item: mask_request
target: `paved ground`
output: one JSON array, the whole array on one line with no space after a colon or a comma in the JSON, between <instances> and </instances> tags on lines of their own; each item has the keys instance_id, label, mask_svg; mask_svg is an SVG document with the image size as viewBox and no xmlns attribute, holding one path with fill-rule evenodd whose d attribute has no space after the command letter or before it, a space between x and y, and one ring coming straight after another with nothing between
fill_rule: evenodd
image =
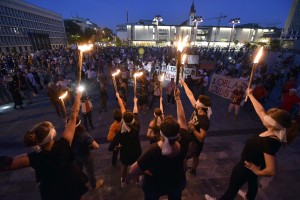
<instances>
[{"instance_id":1,"label":"paved ground","mask_svg":"<svg viewBox=\"0 0 300 200\"><path fill-rule=\"evenodd\" d=\"M253 120L247 112L241 110L238 121L235 121L232 117L228 119L225 118L229 102L221 98L211 94L213 114L211 121L211 126L205 144L203 152L200 157L200 162L197 172L197 176L192 176L187 173L188 184L183 193L183 199L189 200L204 199L205 193L220 197L227 187L230 174L233 166L239 159L240 154L247 138L263 129L261 123ZM140 187L136 186L134 179L129 176L129 185L125 188L120 188L120 161L116 167L110 166L111 153L107 151L106 137L109 126L113 120L111 112L113 108L118 106L112 93L110 94L108 108L108 112L98 113L97 92L92 92L95 107L93 117L96 129L91 132L92 136L101 144L101 148L95 151L95 163L97 178L103 178L105 182L104 187L93 191L89 191L86 195L86 199L116 200L123 199L127 200L136 199L138 200L143 199L143 193ZM30 151L30 149L25 148L22 142L23 134L33 125L38 122L46 120L53 122L60 133L64 126L63 119L57 117L44 92L40 92L42 93L35 97L32 105L25 106L25 110L13 110L10 104L2 105L0 109L0 155L16 155ZM300 151L300 136L296 140L292 145L282 148L278 154L278 174L267 187L267 179L263 179L261 184L264 188L260 189L257 196L257 200L294 200L299 199L300 195ZM35 182L35 178L33 170L28 168L17 171L0 173L0 200L12 200L16 199L33 200L40 199L38 189ZM148 147L148 142L145 137L149 121L154 116L151 110L140 114L140 120L142 125L141 134L142 145L144 150ZM279 98L279 90L275 88L265 106L268 108L276 105ZM188 118L193 110L183 91L182 97L186 114ZM165 106L165 113L175 115L175 107L170 106ZM129 102L129 108L133 104ZM70 111L70 105L66 109ZM166 199L165 196L160 199Z\"/></svg>"}]
</instances>

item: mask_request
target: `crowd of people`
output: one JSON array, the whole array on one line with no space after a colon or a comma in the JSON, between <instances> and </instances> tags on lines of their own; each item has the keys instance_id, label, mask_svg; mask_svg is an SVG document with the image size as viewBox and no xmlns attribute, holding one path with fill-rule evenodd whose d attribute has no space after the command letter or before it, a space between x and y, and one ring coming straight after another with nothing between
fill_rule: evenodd
<instances>
[{"instance_id":1,"label":"crowd of people","mask_svg":"<svg viewBox=\"0 0 300 200\"><path fill-rule=\"evenodd\" d=\"M199 55L200 61L209 60L215 62L215 68L210 70L201 69L195 64L193 74L180 82L191 104L194 110L189 120L186 119L180 92L173 79L164 87L159 79L164 63L175 65L176 49L169 47L143 47L145 51L141 58L136 47L109 47L99 48L84 54L82 69L82 81L86 88L84 94L77 89L76 78L78 71L78 53L76 49L61 49L40 51L33 53L1 55L0 65L1 69L1 103L14 102L14 109L24 109L22 101L27 100L28 107L34 100L34 96L42 92L47 94L56 114L60 117L67 119L66 127L60 139L56 139L56 130L51 122L42 122L37 124L24 135L24 143L33 148L34 152L14 157L0 156L0 171L32 167L35 171L42 199L82 199L87 190L86 184L89 180L92 189L102 186L103 180L96 180L95 175L92 149L97 149L101 146L88 134L89 128L94 129L92 113L95 109L94 104L99 104L99 113L108 112L107 104L108 90L112 73L118 69L122 72L114 78L116 82L115 97L120 107L113 110L113 117L115 121L111 124L107 138L110 143L108 150L112 152L112 165L116 165L119 153L121 162L120 187L126 187L129 172L136 175L136 184L142 186L146 199L159 199L160 196L167 195L169 199L180 199L186 184L185 172L196 175L199 159L210 125L210 117L213 113L211 108L212 104L208 90L209 78L213 72L234 78L248 79L253 51L246 49L235 51L224 51L218 48L188 48L190 55ZM296 137L297 125L293 119L297 116L297 104L300 100L297 96L297 88L298 68L294 64L293 56L286 58L280 55L271 67L262 62L258 65L254 79L254 88L243 91L240 85L233 92L228 111L228 117L234 108L237 120L241 102L245 92L251 101L248 105L249 109L254 109L267 130L249 140L241 155L241 160L233 169L228 189L220 199L234 199L240 188L248 181L247 199L255 199L257 191L257 177L262 176L274 176L276 172L276 153L282 144L288 144ZM150 122L146 131L151 145L146 151L142 152L139 135L141 131L139 116L143 112L153 112L154 117ZM263 106L264 98L268 98L274 86L282 88L282 99L279 106L266 111ZM145 72L137 81L137 93L133 100L133 111L126 109L130 101L129 88L134 73L141 70ZM177 118L165 115L163 97L165 89L166 103L176 107ZM93 101L90 96L94 90L98 90L99 102ZM73 105L69 115L66 111L65 104ZM67 92L68 96L63 102L59 97ZM187 161L192 158L192 165L188 166ZM208 200L216 198L205 195ZM87 175L82 171L84 165ZM145 70L150 63L150 70ZM76 76L69 76L74 72Z\"/></svg>"}]
</instances>

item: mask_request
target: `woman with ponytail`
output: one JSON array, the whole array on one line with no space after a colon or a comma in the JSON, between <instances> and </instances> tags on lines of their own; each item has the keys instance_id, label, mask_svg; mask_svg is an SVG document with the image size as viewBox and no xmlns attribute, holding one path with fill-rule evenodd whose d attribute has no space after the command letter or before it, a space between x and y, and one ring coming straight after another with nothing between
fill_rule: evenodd
<instances>
[{"instance_id":1,"label":"woman with ponytail","mask_svg":"<svg viewBox=\"0 0 300 200\"><path fill-rule=\"evenodd\" d=\"M284 110L277 108L272 108L266 111L260 103L255 98L252 94L252 90L248 88L247 94L251 101L256 112L267 130L266 131L252 137L248 140L242 152L240 160L233 169L230 179L229 186L226 192L222 195L221 200L233 200L241 187L247 182L248 184L248 190L246 196L245 194L247 200L254 200L258 190L258 177L269 176L274 176L276 173L277 165L276 158L276 154L282 145L289 144L296 136L297 131L297 126L296 122L292 120L290 113ZM214 200L217 198L213 198L208 195L204 195L207 200Z\"/></svg>"},{"instance_id":2,"label":"woman with ponytail","mask_svg":"<svg viewBox=\"0 0 300 200\"><path fill-rule=\"evenodd\" d=\"M149 125L149 127L147 133L147 138L151 139L150 140L150 144L154 143L159 141L161 136L160 135L160 128L159 128L164 118L163 111L162 97L160 97L160 108L155 108L154 111L154 117L151 121Z\"/></svg>"},{"instance_id":3,"label":"woman with ponytail","mask_svg":"<svg viewBox=\"0 0 300 200\"><path fill-rule=\"evenodd\" d=\"M186 140L187 128L185 116L182 104L180 98L180 93L177 88L175 91L175 97L177 108L177 114L178 118L177 121L174 117L170 116L165 117L160 126L160 140L157 142L152 144L148 150L131 166L130 173L138 174L139 173L144 172L144 176L143 189L146 200L158 200L160 196L167 195L169 199L181 199L182 192L186 185L186 179L183 164L188 147L188 144Z\"/></svg>"},{"instance_id":4,"label":"woman with ponytail","mask_svg":"<svg viewBox=\"0 0 300 200\"><path fill-rule=\"evenodd\" d=\"M76 126L76 119L77 119L80 106L80 101L82 93L78 91L72 108L70 117L62 136L62 137L56 140L56 130L52 123L47 121L36 124L32 129L25 134L24 139L25 146L31 147L34 151L30 153L17 156L9 159L5 158L6 166L1 166L1 171L6 170L15 170L27 167L31 167L35 170L36 180L40 189L41 199L45 200L66 200L64 199L77 200L82 199L84 194L87 190L86 184L88 180L82 169L75 161L75 157L71 148Z\"/></svg>"}]
</instances>

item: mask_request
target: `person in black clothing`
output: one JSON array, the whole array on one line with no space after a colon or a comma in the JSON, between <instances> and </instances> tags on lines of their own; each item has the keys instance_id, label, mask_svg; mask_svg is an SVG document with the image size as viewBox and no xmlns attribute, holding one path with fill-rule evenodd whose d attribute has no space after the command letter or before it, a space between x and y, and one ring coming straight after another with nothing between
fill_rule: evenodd
<instances>
[{"instance_id":1,"label":"person in black clothing","mask_svg":"<svg viewBox=\"0 0 300 200\"><path fill-rule=\"evenodd\" d=\"M76 123L76 127L74 137L71 145L72 149L74 152L77 160L84 166L91 185L93 189L100 188L103 184L103 178L98 181L96 181L95 173L94 168L94 156L91 150L94 149L99 149L99 145L91 136L85 129L83 125L81 124L81 120L77 117Z\"/></svg>"},{"instance_id":2,"label":"person in black clothing","mask_svg":"<svg viewBox=\"0 0 300 200\"><path fill-rule=\"evenodd\" d=\"M255 98L252 94L252 90L248 89L247 93L253 105L256 112L267 130L250 138L243 149L240 160L233 169L230 179L229 186L226 192L222 195L221 200L233 200L241 187L247 182L248 184L248 190L246 196L247 200L254 200L258 190L258 184L257 182L258 176L274 176L276 173L276 152L280 149L281 145L286 143L288 144L296 137L297 131L297 125L295 121L293 121L291 115L286 111L276 108L271 108L266 112L263 107ZM211 200L215 199L208 195L204 195L207 200Z\"/></svg>"},{"instance_id":3,"label":"person in black clothing","mask_svg":"<svg viewBox=\"0 0 300 200\"><path fill-rule=\"evenodd\" d=\"M187 131L187 126L183 107L180 98L180 93L178 89L176 89L175 96L178 120L174 119L171 115L165 118L160 126L162 138L157 143L153 143L150 147L130 168L130 173L137 173L144 172L144 176L143 189L145 197L145 200L158 200L160 196L167 195L169 200L177 200L181 199L182 192L186 185L186 179L184 169L184 160L188 147L188 143L186 139Z\"/></svg>"},{"instance_id":4,"label":"person in black clothing","mask_svg":"<svg viewBox=\"0 0 300 200\"><path fill-rule=\"evenodd\" d=\"M76 119L78 115L80 104L81 92L77 92L77 93L68 123L60 139L56 140L56 130L51 122L45 121L35 125L32 129L25 134L24 139L24 143L28 146L33 148L34 152L17 156L8 160L5 158L6 166L1 166L1 170L14 170L27 167L31 167L35 170L36 180L38 183L40 189L41 199L46 200L79 200L87 190L86 184L88 180L81 167L75 161L75 157L71 148L71 144L74 136L76 125Z\"/></svg>"}]
</instances>

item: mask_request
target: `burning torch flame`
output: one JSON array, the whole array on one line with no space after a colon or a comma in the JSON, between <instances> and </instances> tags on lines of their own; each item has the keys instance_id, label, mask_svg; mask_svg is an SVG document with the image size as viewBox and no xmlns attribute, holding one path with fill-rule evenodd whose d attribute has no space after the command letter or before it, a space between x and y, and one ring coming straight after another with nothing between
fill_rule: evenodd
<instances>
[{"instance_id":1,"label":"burning torch flame","mask_svg":"<svg viewBox=\"0 0 300 200\"><path fill-rule=\"evenodd\" d=\"M91 48L93 47L93 44L88 44L90 45L85 44L83 45L79 45L78 48L81 52L87 51L92 49Z\"/></svg>"},{"instance_id":2,"label":"burning torch flame","mask_svg":"<svg viewBox=\"0 0 300 200\"><path fill-rule=\"evenodd\" d=\"M258 63L262 55L263 51L263 47L261 47L257 54L253 63L256 64Z\"/></svg>"},{"instance_id":3,"label":"burning torch flame","mask_svg":"<svg viewBox=\"0 0 300 200\"><path fill-rule=\"evenodd\" d=\"M136 74L135 72L134 77L138 77L144 74L142 73L144 72L139 72L137 73Z\"/></svg>"},{"instance_id":4,"label":"burning torch flame","mask_svg":"<svg viewBox=\"0 0 300 200\"><path fill-rule=\"evenodd\" d=\"M67 90L64 94L59 97L60 100L61 98L61 100L65 98L67 96L68 92Z\"/></svg>"},{"instance_id":5,"label":"burning torch flame","mask_svg":"<svg viewBox=\"0 0 300 200\"><path fill-rule=\"evenodd\" d=\"M115 76L119 74L120 72L119 68L115 73L112 74L112 76Z\"/></svg>"},{"instance_id":6,"label":"burning torch flame","mask_svg":"<svg viewBox=\"0 0 300 200\"><path fill-rule=\"evenodd\" d=\"M182 52L185 47L187 44L187 43L189 36L188 35L186 36L185 37L182 42L181 39L178 41L177 48L178 51Z\"/></svg>"},{"instance_id":7,"label":"burning torch flame","mask_svg":"<svg viewBox=\"0 0 300 200\"><path fill-rule=\"evenodd\" d=\"M182 64L184 64L187 57L187 54L184 54L182 57Z\"/></svg>"},{"instance_id":8,"label":"burning torch flame","mask_svg":"<svg viewBox=\"0 0 300 200\"><path fill-rule=\"evenodd\" d=\"M164 76L164 72L160 77L160 81L163 82L165 77Z\"/></svg>"}]
</instances>

